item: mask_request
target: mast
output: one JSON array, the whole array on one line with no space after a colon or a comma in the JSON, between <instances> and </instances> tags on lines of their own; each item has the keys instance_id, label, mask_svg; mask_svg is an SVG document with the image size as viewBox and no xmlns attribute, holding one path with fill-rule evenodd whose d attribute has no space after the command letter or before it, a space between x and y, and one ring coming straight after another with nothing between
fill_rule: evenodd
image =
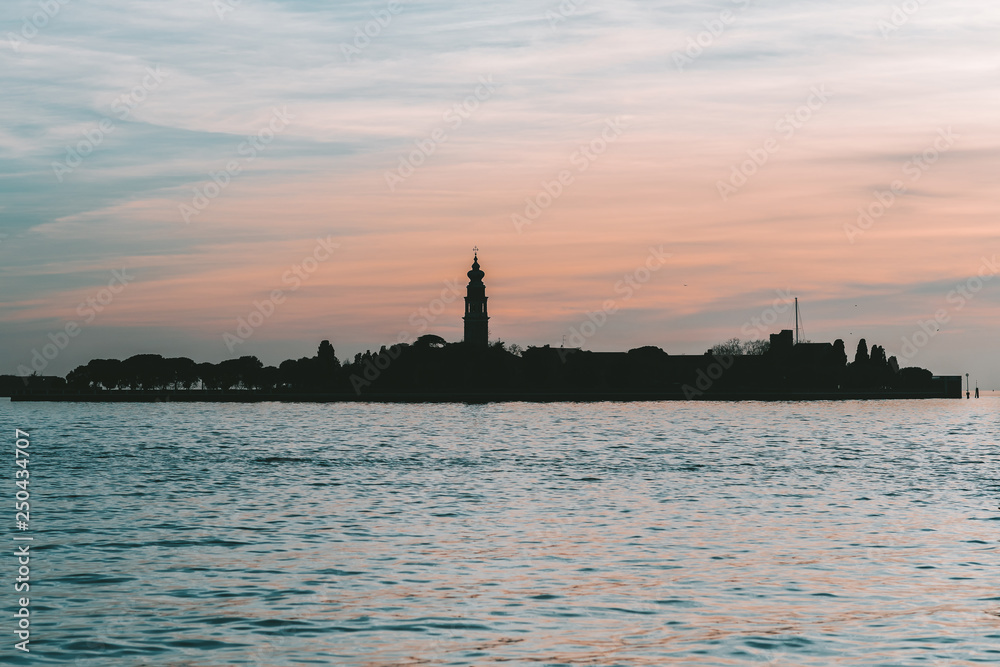
<instances>
[{"instance_id":1,"label":"mast","mask_svg":"<svg viewBox=\"0 0 1000 667\"><path fill-rule=\"evenodd\" d=\"M795 297L795 340L796 346L799 342L799 318L798 299L799 298Z\"/></svg>"}]
</instances>

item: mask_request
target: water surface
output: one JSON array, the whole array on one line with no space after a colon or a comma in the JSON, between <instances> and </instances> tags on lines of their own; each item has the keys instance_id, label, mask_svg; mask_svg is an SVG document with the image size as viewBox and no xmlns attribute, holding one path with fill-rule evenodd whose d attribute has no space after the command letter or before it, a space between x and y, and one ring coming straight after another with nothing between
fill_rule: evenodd
<instances>
[{"instance_id":1,"label":"water surface","mask_svg":"<svg viewBox=\"0 0 1000 667\"><path fill-rule=\"evenodd\" d=\"M230 665L974 665L1000 662L1000 579L997 575L1000 483L996 443L1000 398L972 400L781 403L651 403L442 405L278 404L0 404L13 443L13 427L31 432L33 628L30 662L4 648L12 664L225 666Z\"/></svg>"}]
</instances>

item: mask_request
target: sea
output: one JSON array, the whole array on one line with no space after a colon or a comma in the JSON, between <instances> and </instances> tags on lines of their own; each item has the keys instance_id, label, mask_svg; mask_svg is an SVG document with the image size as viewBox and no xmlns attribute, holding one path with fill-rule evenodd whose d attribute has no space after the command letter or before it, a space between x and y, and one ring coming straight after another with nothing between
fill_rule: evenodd
<instances>
[{"instance_id":1,"label":"sea","mask_svg":"<svg viewBox=\"0 0 1000 667\"><path fill-rule=\"evenodd\" d=\"M13 665L184 666L720 665L962 666L1000 664L1000 396L977 399L816 402L721 402L424 404L0 403L7 439L3 489L8 537L0 575L4 616L0 662ZM30 520L22 531L15 526L16 428L28 433ZM30 653L16 649L19 597L29 596ZM16 594L17 550L28 544L31 592Z\"/></svg>"}]
</instances>

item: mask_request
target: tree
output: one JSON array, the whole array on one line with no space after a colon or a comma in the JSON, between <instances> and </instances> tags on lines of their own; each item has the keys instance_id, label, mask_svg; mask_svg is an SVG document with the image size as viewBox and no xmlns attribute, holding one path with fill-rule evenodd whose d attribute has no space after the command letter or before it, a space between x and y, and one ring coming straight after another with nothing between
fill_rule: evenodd
<instances>
[{"instance_id":1,"label":"tree","mask_svg":"<svg viewBox=\"0 0 1000 667\"><path fill-rule=\"evenodd\" d=\"M866 340L863 337L859 342L857 348L854 363L859 365L863 365L867 364L869 360L868 351Z\"/></svg>"},{"instance_id":2,"label":"tree","mask_svg":"<svg viewBox=\"0 0 1000 667\"><path fill-rule=\"evenodd\" d=\"M840 339L836 339L833 345L833 352L832 352L834 364L839 368L845 367L847 363L847 357L844 340Z\"/></svg>"},{"instance_id":3,"label":"tree","mask_svg":"<svg viewBox=\"0 0 1000 667\"><path fill-rule=\"evenodd\" d=\"M342 365L335 355L335 350L328 340L324 340L320 344L315 361L315 371L317 375L317 386L327 390L332 389ZM384 351L384 345L382 349Z\"/></svg>"},{"instance_id":4,"label":"tree","mask_svg":"<svg viewBox=\"0 0 1000 667\"><path fill-rule=\"evenodd\" d=\"M871 349L870 362L875 368L883 368L887 366L887 361L884 348L878 345L874 345Z\"/></svg>"},{"instance_id":5,"label":"tree","mask_svg":"<svg viewBox=\"0 0 1000 667\"><path fill-rule=\"evenodd\" d=\"M202 389L219 389L221 385L217 366L211 363L203 362L196 365L196 372L201 381Z\"/></svg>"},{"instance_id":6,"label":"tree","mask_svg":"<svg viewBox=\"0 0 1000 667\"><path fill-rule=\"evenodd\" d=\"M414 347L429 347L440 348L446 346L446 341L440 336L433 334L426 334L421 336L414 341Z\"/></svg>"},{"instance_id":7,"label":"tree","mask_svg":"<svg viewBox=\"0 0 1000 667\"><path fill-rule=\"evenodd\" d=\"M900 370L897 358L894 356L890 356L887 362L888 367L891 373L895 374L899 373Z\"/></svg>"},{"instance_id":8,"label":"tree","mask_svg":"<svg viewBox=\"0 0 1000 667\"><path fill-rule=\"evenodd\" d=\"M147 390L163 388L170 382L170 374L166 360L159 354L139 354L131 357L121 362L122 382L131 389L142 389Z\"/></svg>"},{"instance_id":9,"label":"tree","mask_svg":"<svg viewBox=\"0 0 1000 667\"><path fill-rule=\"evenodd\" d=\"M279 381L282 386L287 386L298 391L315 389L317 385L319 376L316 358L309 358L303 357L297 360L287 360L281 363L278 369L279 373Z\"/></svg>"},{"instance_id":10,"label":"tree","mask_svg":"<svg viewBox=\"0 0 1000 667\"><path fill-rule=\"evenodd\" d=\"M228 359L217 365L219 385L222 389L240 388L249 389L258 387L260 383L260 373L263 366L262 362L255 356L243 356L237 359Z\"/></svg>"},{"instance_id":11,"label":"tree","mask_svg":"<svg viewBox=\"0 0 1000 667\"><path fill-rule=\"evenodd\" d=\"M748 340L743 343L744 354L754 356L766 354L770 348L770 340Z\"/></svg>"},{"instance_id":12,"label":"tree","mask_svg":"<svg viewBox=\"0 0 1000 667\"><path fill-rule=\"evenodd\" d=\"M751 340L743 341L738 338L733 338L713 346L711 350L712 354L719 356L763 355L770 349L770 342L765 340Z\"/></svg>"},{"instance_id":13,"label":"tree","mask_svg":"<svg viewBox=\"0 0 1000 667\"><path fill-rule=\"evenodd\" d=\"M320 344L318 349L317 356L323 367L339 368L341 364L337 358L333 347L329 340L323 340Z\"/></svg>"},{"instance_id":14,"label":"tree","mask_svg":"<svg viewBox=\"0 0 1000 667\"><path fill-rule=\"evenodd\" d=\"M88 389L93 388L94 383L90 367L93 361L86 366L79 366L75 369L69 372L66 376L67 385L72 388L77 389Z\"/></svg>"},{"instance_id":15,"label":"tree","mask_svg":"<svg viewBox=\"0 0 1000 667\"><path fill-rule=\"evenodd\" d=\"M259 386L262 390L273 391L280 383L280 373L278 368L273 366L268 366L261 369L260 374Z\"/></svg>"},{"instance_id":16,"label":"tree","mask_svg":"<svg viewBox=\"0 0 1000 667\"><path fill-rule=\"evenodd\" d=\"M198 379L197 365L193 360L183 357L165 359L169 372L170 379L174 389L181 388L190 389L192 385L196 383Z\"/></svg>"}]
</instances>

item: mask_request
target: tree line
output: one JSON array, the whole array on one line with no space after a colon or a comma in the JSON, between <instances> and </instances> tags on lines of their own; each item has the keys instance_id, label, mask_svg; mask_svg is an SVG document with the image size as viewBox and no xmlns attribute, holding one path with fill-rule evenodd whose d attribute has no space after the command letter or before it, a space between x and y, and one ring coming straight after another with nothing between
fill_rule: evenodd
<instances>
[{"instance_id":1,"label":"tree line","mask_svg":"<svg viewBox=\"0 0 1000 667\"><path fill-rule=\"evenodd\" d=\"M618 353L596 353L573 348L530 347L524 350L498 342L481 350L426 334L415 342L355 355L353 361L341 363L328 339L321 342L315 356L286 360L275 366L265 366L256 356L244 356L215 363L199 363L187 358L142 353L125 359L96 359L71 371L65 378L4 376L0 385L2 396L19 390L97 392L116 390L151 391L219 390L306 394L425 394L493 391L518 392L592 392L639 391L680 392L690 385L702 392L729 392L771 390L924 390L932 387L932 373L922 368L900 368L895 357L887 357L883 347L861 340L850 363L843 342L793 344L789 331L768 341L742 341L734 339L718 344L703 355L669 355L658 347L648 346Z\"/></svg>"},{"instance_id":2,"label":"tree line","mask_svg":"<svg viewBox=\"0 0 1000 667\"><path fill-rule=\"evenodd\" d=\"M156 354L139 354L123 360L111 359L96 359L67 373L66 384L71 389L99 391L117 389L142 390L182 390L199 389L222 390L274 390L282 388L334 390L342 365L329 341L323 340L315 357L286 360L278 366L266 366L255 356L244 356L215 363L206 362L198 363L186 357L166 357ZM359 362L365 355L358 355Z\"/></svg>"}]
</instances>

